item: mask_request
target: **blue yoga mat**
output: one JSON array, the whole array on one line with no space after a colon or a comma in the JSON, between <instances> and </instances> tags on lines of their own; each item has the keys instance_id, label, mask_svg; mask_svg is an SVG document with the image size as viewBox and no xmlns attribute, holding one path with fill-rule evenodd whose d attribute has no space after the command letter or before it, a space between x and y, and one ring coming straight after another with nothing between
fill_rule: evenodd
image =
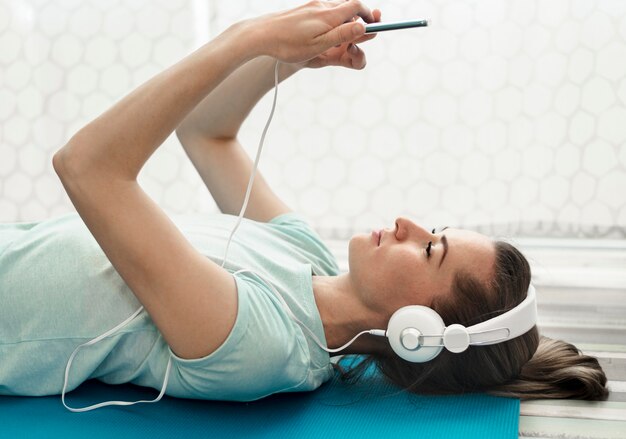
<instances>
[{"instance_id":1,"label":"blue yoga mat","mask_svg":"<svg viewBox=\"0 0 626 439\"><path fill-rule=\"evenodd\" d=\"M84 413L71 413L64 408L59 396L45 397L0 397L0 437L13 438L46 437L83 438L135 438L139 437L162 438L180 437L191 438L296 438L376 438L465 438L518 438L519 400L493 397L483 394L472 394L448 396L420 396L403 392L375 376L355 385L350 385L335 378L313 392L279 394L251 403L188 400L165 397L156 404L142 404L126 407L107 407ZM66 396L66 403L72 407L81 407L108 400L126 400L153 399L159 393L154 390L131 385L111 386L91 379Z\"/></svg>"}]
</instances>

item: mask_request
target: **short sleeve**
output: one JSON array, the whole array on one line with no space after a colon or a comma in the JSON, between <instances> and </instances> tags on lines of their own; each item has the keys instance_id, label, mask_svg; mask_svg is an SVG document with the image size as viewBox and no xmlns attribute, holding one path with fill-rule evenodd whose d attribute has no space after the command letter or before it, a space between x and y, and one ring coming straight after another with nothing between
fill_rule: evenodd
<instances>
[{"instance_id":1,"label":"short sleeve","mask_svg":"<svg viewBox=\"0 0 626 439\"><path fill-rule=\"evenodd\" d=\"M178 357L169 349L172 360L168 395L190 398L216 400L249 401L259 399L274 393L287 391L298 386L307 379L309 368L308 348L302 333L282 310L280 302L267 287L251 275L244 273L234 275L238 293L238 311L236 321L228 337L218 349L206 357L189 360Z\"/></svg>"},{"instance_id":2,"label":"short sleeve","mask_svg":"<svg viewBox=\"0 0 626 439\"><path fill-rule=\"evenodd\" d=\"M267 223L283 234L285 238L296 246L307 255L316 275L339 275L339 269L336 258L324 243L321 238L310 225L303 215L295 212L290 212L280 215L272 219Z\"/></svg>"}]
</instances>

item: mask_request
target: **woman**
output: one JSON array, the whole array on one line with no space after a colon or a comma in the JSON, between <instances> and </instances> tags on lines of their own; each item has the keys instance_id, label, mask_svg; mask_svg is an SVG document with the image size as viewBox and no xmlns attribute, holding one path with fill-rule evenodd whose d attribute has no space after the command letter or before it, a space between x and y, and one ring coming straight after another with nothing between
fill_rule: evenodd
<instances>
[{"instance_id":1,"label":"woman","mask_svg":"<svg viewBox=\"0 0 626 439\"><path fill-rule=\"evenodd\" d=\"M337 65L359 69L365 66L364 54L355 44L369 39L357 17L369 22L380 21L380 12L353 1L312 2L295 9L240 22L169 69L151 79L78 132L53 158L53 165L80 217L72 215L39 223L8 224L0 227L0 334L0 394L41 395L61 393L67 360L77 347L126 319L140 303L146 310L117 332L78 352L65 376L70 391L91 377L110 383L128 382L160 389L175 397L251 401L277 392L313 390L333 376L330 358L288 314L264 278L268 278L296 317L330 348L340 347L362 330L385 327L394 311L408 304L427 305L438 311L446 323L470 325L509 310L523 300L531 278L527 262L515 248L472 232L450 228L445 233L423 229L406 218L398 218L394 227L379 234L353 236L349 246L349 272L339 275L335 259L306 222L275 196L261 176L257 176L243 223L234 238L228 262L221 268L226 239L241 205L252 165L236 139L239 127L254 105L272 87L275 62L279 59L281 81L301 68ZM354 380L373 361L390 380L411 391L437 393L488 391L516 397L575 397L599 400L607 396L606 379L596 360L578 353L572 345L539 337L536 329L505 343L469 349L461 354L443 353L427 364L413 364L397 358L383 339L370 336L360 338L339 353L367 354L366 361L345 375ZM168 218L137 184L137 175L149 157L174 129L224 215ZM240 272L241 268L252 268L264 276Z\"/></svg>"}]
</instances>

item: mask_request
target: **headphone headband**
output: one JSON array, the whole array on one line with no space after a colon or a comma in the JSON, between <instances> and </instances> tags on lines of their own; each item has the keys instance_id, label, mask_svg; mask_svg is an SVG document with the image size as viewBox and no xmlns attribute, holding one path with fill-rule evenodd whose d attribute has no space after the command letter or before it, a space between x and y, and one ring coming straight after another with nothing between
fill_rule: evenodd
<instances>
[{"instance_id":1,"label":"headphone headband","mask_svg":"<svg viewBox=\"0 0 626 439\"><path fill-rule=\"evenodd\" d=\"M465 351L469 345L486 345L495 344L509 340L524 334L535 326L537 318L536 293L531 283L528 289L526 298L514 308L498 316L467 328L459 324L453 324L447 327L439 315L429 307L414 305L401 308L392 315L385 333L394 352L407 361L416 362L426 362L437 356L445 346L450 352L457 353Z\"/></svg>"}]
</instances>

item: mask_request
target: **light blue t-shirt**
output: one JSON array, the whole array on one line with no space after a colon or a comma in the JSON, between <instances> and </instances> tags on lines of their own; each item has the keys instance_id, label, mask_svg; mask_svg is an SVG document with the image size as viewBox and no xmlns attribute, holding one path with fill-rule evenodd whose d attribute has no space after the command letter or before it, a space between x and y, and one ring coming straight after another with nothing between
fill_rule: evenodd
<instances>
[{"instance_id":1,"label":"light blue t-shirt","mask_svg":"<svg viewBox=\"0 0 626 439\"><path fill-rule=\"evenodd\" d=\"M0 395L48 395L61 393L67 361L76 347L100 335L128 318L141 305L118 274L78 215L71 214L41 222L0 224ZM223 344L211 354L201 359L185 360L174 355L145 310L117 333L79 351L71 366L67 391L71 391L87 379L95 378L110 384L131 383L161 390L168 360L172 356L172 367L166 394L177 397L216 400L251 401L279 392L314 390L333 376L330 358L288 315L270 287L259 276L246 272L235 275L238 297L238 313L233 329ZM295 213L287 213L265 223L243 219L232 241L225 269L232 273L245 267L256 271L272 282L297 318L312 330L322 343L326 344L322 323L312 290L312 275L337 275L338 269L335 258L303 218ZM228 237L238 218L231 215L211 214L170 217L195 249L221 266Z\"/></svg>"}]
</instances>

